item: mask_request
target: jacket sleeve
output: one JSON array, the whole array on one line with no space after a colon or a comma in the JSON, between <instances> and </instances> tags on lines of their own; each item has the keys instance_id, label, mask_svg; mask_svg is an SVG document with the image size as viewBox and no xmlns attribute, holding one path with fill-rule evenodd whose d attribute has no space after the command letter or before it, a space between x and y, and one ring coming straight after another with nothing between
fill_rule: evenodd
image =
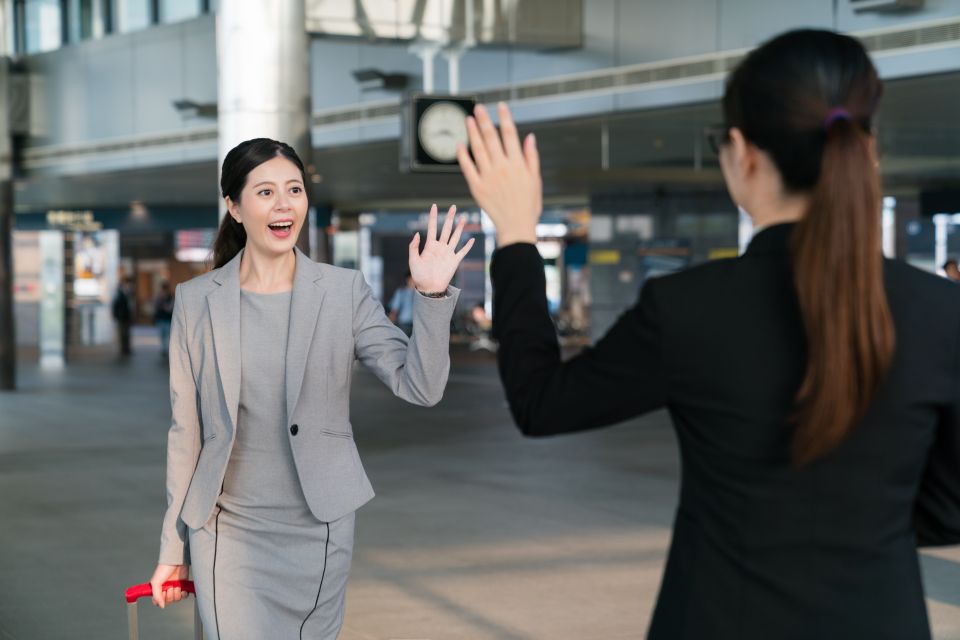
<instances>
[{"instance_id":1,"label":"jacket sleeve","mask_svg":"<svg viewBox=\"0 0 960 640\"><path fill-rule=\"evenodd\" d=\"M180 512L199 456L201 436L198 395L187 345L187 324L182 296L178 287L174 308L169 349L170 391L172 418L168 436L166 483L167 509L162 523L159 563L171 565L189 564L189 551L187 547L187 527L180 518Z\"/></svg>"},{"instance_id":2,"label":"jacket sleeve","mask_svg":"<svg viewBox=\"0 0 960 640\"><path fill-rule=\"evenodd\" d=\"M958 350L951 390L951 397L942 409L937 431L929 456L927 466L916 501L914 523L918 546L943 546L960 544L960 340L958 340Z\"/></svg>"},{"instance_id":3,"label":"jacket sleeve","mask_svg":"<svg viewBox=\"0 0 960 640\"><path fill-rule=\"evenodd\" d=\"M514 420L521 431L527 436L543 436L590 429L613 424L666 405L668 383L664 365L655 280L647 283L637 304L626 312L597 344L566 362L562 361L556 332L548 311L543 264L535 245L519 243L499 249L494 255L491 271L494 294L493 334L499 340L498 359L500 375Z\"/></svg>"},{"instance_id":4,"label":"jacket sleeve","mask_svg":"<svg viewBox=\"0 0 960 640\"><path fill-rule=\"evenodd\" d=\"M448 286L447 297L431 299L414 292L412 336L408 339L404 332L390 322L382 306L376 299L361 273L356 272L353 285L353 332L356 357L378 377L397 397L417 405L432 406L439 402L444 392L450 368L449 347L451 318L459 295L459 290Z\"/></svg>"}]
</instances>

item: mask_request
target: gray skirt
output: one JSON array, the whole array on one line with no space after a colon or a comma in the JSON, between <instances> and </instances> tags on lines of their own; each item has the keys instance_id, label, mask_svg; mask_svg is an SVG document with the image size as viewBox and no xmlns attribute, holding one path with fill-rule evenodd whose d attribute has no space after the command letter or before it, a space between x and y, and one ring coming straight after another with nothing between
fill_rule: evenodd
<instances>
[{"instance_id":1,"label":"gray skirt","mask_svg":"<svg viewBox=\"0 0 960 640\"><path fill-rule=\"evenodd\" d=\"M286 639L335 640L342 624L346 589L352 554L355 515L351 513L329 524L305 518L295 523L286 518L275 520L266 513L254 518L246 510L233 511L221 502L203 528L188 532L192 570L205 637L210 640Z\"/></svg>"}]
</instances>

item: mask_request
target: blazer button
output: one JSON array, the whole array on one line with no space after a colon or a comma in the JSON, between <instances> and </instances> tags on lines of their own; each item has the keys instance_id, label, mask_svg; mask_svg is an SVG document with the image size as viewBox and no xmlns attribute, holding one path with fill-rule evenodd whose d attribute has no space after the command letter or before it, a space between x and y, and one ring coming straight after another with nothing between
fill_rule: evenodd
<instances>
[{"instance_id":1,"label":"blazer button","mask_svg":"<svg viewBox=\"0 0 960 640\"><path fill-rule=\"evenodd\" d=\"M297 424L293 424L290 428L290 433L294 436L298 435L299 428Z\"/></svg>"}]
</instances>

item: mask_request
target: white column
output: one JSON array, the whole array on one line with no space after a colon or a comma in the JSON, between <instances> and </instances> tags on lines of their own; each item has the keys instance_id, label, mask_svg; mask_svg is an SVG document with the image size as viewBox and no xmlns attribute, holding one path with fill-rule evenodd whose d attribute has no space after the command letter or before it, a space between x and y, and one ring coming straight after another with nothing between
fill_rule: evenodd
<instances>
[{"instance_id":1,"label":"white column","mask_svg":"<svg viewBox=\"0 0 960 640\"><path fill-rule=\"evenodd\" d=\"M447 60L448 66L448 93L455 95L460 93L460 58L463 50L457 49L455 50L449 50L444 52L444 56Z\"/></svg>"},{"instance_id":2,"label":"white column","mask_svg":"<svg viewBox=\"0 0 960 640\"><path fill-rule=\"evenodd\" d=\"M935 228L934 267L937 274L943 276L945 273L942 267L947 259L948 226L951 221L951 215L944 213L933 215L933 220Z\"/></svg>"},{"instance_id":3,"label":"white column","mask_svg":"<svg viewBox=\"0 0 960 640\"><path fill-rule=\"evenodd\" d=\"M485 275L484 296L484 309L488 316L492 318L492 307L493 293L492 284L490 276L490 267L493 255L496 249L496 243L495 226L487 214L481 209L480 216L481 229L484 235L484 271Z\"/></svg>"},{"instance_id":4,"label":"white column","mask_svg":"<svg viewBox=\"0 0 960 640\"><path fill-rule=\"evenodd\" d=\"M40 366L45 369L59 369L65 365L65 347L64 236L63 231L53 230L40 231L39 240L41 261L40 278L41 296L40 307L39 344Z\"/></svg>"},{"instance_id":5,"label":"white column","mask_svg":"<svg viewBox=\"0 0 960 640\"><path fill-rule=\"evenodd\" d=\"M311 147L310 130L311 104L309 62L309 38L305 26L305 2L281 0L221 0L217 16L219 167L228 151L242 141L258 137L272 138L291 144L306 165L310 165ZM221 217L226 213L221 203Z\"/></svg>"},{"instance_id":6,"label":"white column","mask_svg":"<svg viewBox=\"0 0 960 640\"><path fill-rule=\"evenodd\" d=\"M424 93L429 94L434 91L434 61L436 56L441 50L443 44L434 42L424 41L417 41L408 48L409 52L420 58L422 63L422 88Z\"/></svg>"},{"instance_id":7,"label":"white column","mask_svg":"<svg viewBox=\"0 0 960 640\"><path fill-rule=\"evenodd\" d=\"M896 258L896 198L892 197L883 197L882 224L882 246L884 256L888 258Z\"/></svg>"},{"instance_id":8,"label":"white column","mask_svg":"<svg viewBox=\"0 0 960 640\"><path fill-rule=\"evenodd\" d=\"M745 252L753 236L754 227L750 215L743 209L738 207L739 222L738 229L738 237L739 251L741 255Z\"/></svg>"}]
</instances>

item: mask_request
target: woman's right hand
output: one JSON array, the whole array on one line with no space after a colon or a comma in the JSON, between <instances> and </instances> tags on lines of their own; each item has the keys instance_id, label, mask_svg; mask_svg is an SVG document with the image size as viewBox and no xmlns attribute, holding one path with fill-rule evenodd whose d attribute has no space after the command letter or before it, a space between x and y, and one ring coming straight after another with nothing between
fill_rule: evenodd
<instances>
[{"instance_id":1,"label":"woman's right hand","mask_svg":"<svg viewBox=\"0 0 960 640\"><path fill-rule=\"evenodd\" d=\"M155 605L163 609L167 603L176 602L186 598L188 593L179 588L168 588L164 591L161 591L162 584L167 581L184 580L189 579L189 565L172 565L158 564L150 580L152 591L152 600Z\"/></svg>"}]
</instances>

